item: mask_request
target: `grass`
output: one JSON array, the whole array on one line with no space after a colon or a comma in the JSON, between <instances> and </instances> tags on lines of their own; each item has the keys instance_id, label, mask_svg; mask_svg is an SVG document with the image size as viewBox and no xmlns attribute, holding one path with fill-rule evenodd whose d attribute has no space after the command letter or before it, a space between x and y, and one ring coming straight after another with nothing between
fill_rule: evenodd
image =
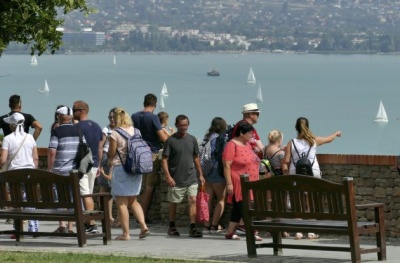
<instances>
[{"instance_id":1,"label":"grass","mask_svg":"<svg viewBox=\"0 0 400 263\"><path fill-rule=\"evenodd\" d=\"M2 263L30 263L34 262L47 263L69 263L73 262L86 263L98 263L102 262L113 263L123 263L127 262L132 263L164 262L169 263L194 263L207 262L205 261L187 260L169 259L161 258L139 257L129 257L125 256L105 255L84 254L72 253L52 253L30 252L19 252L0 251L0 257Z\"/></svg>"}]
</instances>

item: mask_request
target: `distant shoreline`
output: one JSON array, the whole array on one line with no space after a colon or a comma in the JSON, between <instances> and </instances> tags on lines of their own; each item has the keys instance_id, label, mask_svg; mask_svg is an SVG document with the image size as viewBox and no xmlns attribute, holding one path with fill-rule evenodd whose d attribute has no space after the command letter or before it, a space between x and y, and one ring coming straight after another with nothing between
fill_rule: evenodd
<instances>
[{"instance_id":1,"label":"distant shoreline","mask_svg":"<svg viewBox=\"0 0 400 263\"><path fill-rule=\"evenodd\" d=\"M254 54L297 54L304 55L308 54L331 55L400 55L400 52L389 52L385 53L379 52L354 52L348 51L338 52L332 51L328 52L308 51L309 52L287 51L279 50L275 51L267 50L261 50L259 51L189 51L173 51L157 52L153 51L121 52L106 51L92 52L57 52L53 55L87 55L110 54L116 54L139 55L186 55L221 54L233 54L237 55ZM15 52L6 51L1 55L30 55L30 52ZM52 55L49 53L45 53L41 55Z\"/></svg>"}]
</instances>

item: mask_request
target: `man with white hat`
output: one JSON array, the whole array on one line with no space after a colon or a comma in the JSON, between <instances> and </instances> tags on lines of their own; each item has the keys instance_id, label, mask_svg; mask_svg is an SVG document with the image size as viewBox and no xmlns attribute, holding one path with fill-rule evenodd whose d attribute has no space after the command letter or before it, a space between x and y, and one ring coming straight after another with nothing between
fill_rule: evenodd
<instances>
[{"instance_id":1,"label":"man with white hat","mask_svg":"<svg viewBox=\"0 0 400 263\"><path fill-rule=\"evenodd\" d=\"M76 168L75 159L79 142L79 133L78 128L73 125L72 118L73 110L65 105L55 111L58 115L59 126L51 130L51 136L48 149L48 171L50 171L62 175L69 176L69 171ZM59 227L54 231L58 233L73 233L73 222L68 222L68 230L65 223L66 222L59 221Z\"/></svg>"},{"instance_id":2,"label":"man with white hat","mask_svg":"<svg viewBox=\"0 0 400 263\"><path fill-rule=\"evenodd\" d=\"M234 135L238 126L240 122L245 122L249 123L253 125L257 123L259 118L260 112L256 103L250 103L243 106L242 115L243 113L243 119L238 122L234 127L232 132L232 136ZM263 142L262 144L261 140L255 128L253 131L253 139L250 143L252 147L256 154L262 154L262 151L264 147Z\"/></svg>"}]
</instances>

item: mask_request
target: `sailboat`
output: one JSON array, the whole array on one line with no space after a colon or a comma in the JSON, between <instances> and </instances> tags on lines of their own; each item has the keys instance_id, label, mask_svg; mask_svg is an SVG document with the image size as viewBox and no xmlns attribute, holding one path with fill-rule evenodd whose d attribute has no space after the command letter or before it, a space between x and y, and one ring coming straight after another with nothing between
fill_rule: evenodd
<instances>
[{"instance_id":1,"label":"sailboat","mask_svg":"<svg viewBox=\"0 0 400 263\"><path fill-rule=\"evenodd\" d=\"M382 102L382 101L381 99L379 106L377 114L375 119L373 120L376 122L388 122L388 120L386 112Z\"/></svg>"},{"instance_id":2,"label":"sailboat","mask_svg":"<svg viewBox=\"0 0 400 263\"><path fill-rule=\"evenodd\" d=\"M164 83L161 91L161 95L165 97L168 97L169 96L167 88L165 81Z\"/></svg>"},{"instance_id":3,"label":"sailboat","mask_svg":"<svg viewBox=\"0 0 400 263\"><path fill-rule=\"evenodd\" d=\"M256 79L254 73L252 69L252 67L250 67L250 68L247 79L247 83L250 84L254 84L256 83Z\"/></svg>"},{"instance_id":4,"label":"sailboat","mask_svg":"<svg viewBox=\"0 0 400 263\"><path fill-rule=\"evenodd\" d=\"M116 65L116 56L114 54L113 59L113 65Z\"/></svg>"},{"instance_id":5,"label":"sailboat","mask_svg":"<svg viewBox=\"0 0 400 263\"><path fill-rule=\"evenodd\" d=\"M258 102L262 103L263 101L262 92L261 85L259 84L256 98L256 102Z\"/></svg>"},{"instance_id":6,"label":"sailboat","mask_svg":"<svg viewBox=\"0 0 400 263\"><path fill-rule=\"evenodd\" d=\"M34 54L31 58L31 60L30 64L33 66L34 66L38 65L38 63L37 59L35 55Z\"/></svg>"},{"instance_id":7,"label":"sailboat","mask_svg":"<svg viewBox=\"0 0 400 263\"><path fill-rule=\"evenodd\" d=\"M50 91L49 88L47 81L46 79L45 81L45 85L43 89L38 89L38 92L43 93L48 93Z\"/></svg>"},{"instance_id":8,"label":"sailboat","mask_svg":"<svg viewBox=\"0 0 400 263\"><path fill-rule=\"evenodd\" d=\"M161 98L159 106L160 109L164 109L165 108L164 99L163 100L164 96L161 96Z\"/></svg>"}]
</instances>

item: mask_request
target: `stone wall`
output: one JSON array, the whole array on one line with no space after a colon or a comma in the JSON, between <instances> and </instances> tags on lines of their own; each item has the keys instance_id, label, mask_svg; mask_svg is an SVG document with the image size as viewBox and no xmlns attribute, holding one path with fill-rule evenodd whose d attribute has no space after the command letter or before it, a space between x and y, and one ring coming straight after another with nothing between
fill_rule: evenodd
<instances>
[{"instance_id":1,"label":"stone wall","mask_svg":"<svg viewBox=\"0 0 400 263\"><path fill-rule=\"evenodd\" d=\"M319 154L317 157L323 173L322 178L336 182L341 182L343 177L354 177L356 202L360 204L374 202L380 202L385 204L385 224L387 236L396 237L400 237L400 177L398 173L392 169L397 160L395 156L346 155L345 155ZM165 180L162 180L161 186L156 189L149 214L153 220L159 221L163 224L168 224L168 203L166 199L167 186ZM186 201L178 205L176 222L178 226L187 226L189 221L187 203ZM47 149L41 148L39 152L40 159L39 164L39 169L46 169L47 165ZM358 216L360 220L371 220L374 215L372 210L359 211ZM230 208L229 204L225 210L221 223L226 225L229 222Z\"/></svg>"}]
</instances>

